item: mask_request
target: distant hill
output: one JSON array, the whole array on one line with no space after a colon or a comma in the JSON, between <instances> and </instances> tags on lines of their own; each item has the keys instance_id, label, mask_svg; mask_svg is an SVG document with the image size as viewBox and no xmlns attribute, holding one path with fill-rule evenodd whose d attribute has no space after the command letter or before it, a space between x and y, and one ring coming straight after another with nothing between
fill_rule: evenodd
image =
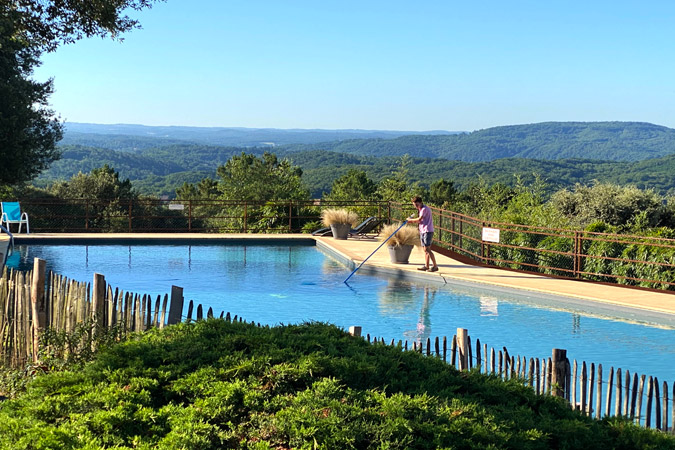
<instances>
[{"instance_id":1,"label":"distant hill","mask_svg":"<svg viewBox=\"0 0 675 450\"><path fill-rule=\"evenodd\" d=\"M458 188L464 188L482 176L491 184L498 182L510 185L515 182L515 174L527 182L533 180L535 172L545 178L553 190L579 183L590 183L594 180L624 184L634 184L641 188L652 188L663 194L675 190L675 154L663 157L634 162L626 161L603 161L588 159L543 160L520 158L508 158L492 161L472 162L427 158L413 158L410 170L411 181L418 181L427 186L440 178L453 181ZM260 155L265 150L260 148L248 149L187 144L145 149L132 152L118 151L80 146L65 146L62 159L56 162L35 181L36 185L43 186L58 179L67 179L80 171L86 173L105 164L111 165L125 178L131 179L135 187L147 194L174 196L175 189L185 182L193 183L205 177L215 177L216 168L227 161L230 157L243 151ZM311 190L313 197L318 197L329 191L333 181L351 168L367 171L369 177L377 181L389 175L399 165L400 157L393 156L376 157L321 151L307 151L292 153L279 152L279 157L286 157L303 169L303 178Z\"/></svg>"},{"instance_id":2,"label":"distant hill","mask_svg":"<svg viewBox=\"0 0 675 450\"><path fill-rule=\"evenodd\" d=\"M66 130L62 145L85 145L116 150L131 151L141 148L148 148L151 141L156 146L191 142L211 145L249 147L271 147L290 144L311 144L332 141L381 138L390 139L406 135L444 135L458 133L439 130L421 132L417 131L355 130L291 129L202 127L166 126L152 126L121 124L110 125L79 123L66 123Z\"/></svg>"},{"instance_id":3,"label":"distant hill","mask_svg":"<svg viewBox=\"0 0 675 450\"><path fill-rule=\"evenodd\" d=\"M632 122L549 122L534 124L496 127L463 134L402 136L394 139L363 139L305 145L290 145L283 148L285 152L320 150L367 156L401 156L405 154L415 157L437 158L460 161L489 161L506 158L534 158L544 160L551 160L577 158L622 161L635 161L675 154L675 129L646 123Z\"/></svg>"}]
</instances>

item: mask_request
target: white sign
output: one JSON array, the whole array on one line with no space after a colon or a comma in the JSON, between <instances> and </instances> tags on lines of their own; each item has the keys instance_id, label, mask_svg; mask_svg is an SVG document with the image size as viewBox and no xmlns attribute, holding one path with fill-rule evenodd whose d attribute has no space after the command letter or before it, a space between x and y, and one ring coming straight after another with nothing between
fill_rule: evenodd
<instances>
[{"instance_id":1,"label":"white sign","mask_svg":"<svg viewBox=\"0 0 675 450\"><path fill-rule=\"evenodd\" d=\"M482 227L482 240L485 241L490 242L499 243L500 239L500 231L499 229L491 228L484 227L483 229Z\"/></svg>"},{"instance_id":2,"label":"white sign","mask_svg":"<svg viewBox=\"0 0 675 450\"><path fill-rule=\"evenodd\" d=\"M182 204L169 204L168 207L169 210L184 210L184 205Z\"/></svg>"}]
</instances>

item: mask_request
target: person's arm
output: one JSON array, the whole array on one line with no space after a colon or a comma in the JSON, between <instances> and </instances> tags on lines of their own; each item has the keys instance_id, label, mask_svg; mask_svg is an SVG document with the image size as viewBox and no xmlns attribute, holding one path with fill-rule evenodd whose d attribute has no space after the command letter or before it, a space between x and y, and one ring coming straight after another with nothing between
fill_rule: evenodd
<instances>
[{"instance_id":1,"label":"person's arm","mask_svg":"<svg viewBox=\"0 0 675 450\"><path fill-rule=\"evenodd\" d=\"M422 214L423 210L421 210L418 217L416 217L413 215L411 216L407 219L408 223L416 223L420 222L422 218Z\"/></svg>"}]
</instances>

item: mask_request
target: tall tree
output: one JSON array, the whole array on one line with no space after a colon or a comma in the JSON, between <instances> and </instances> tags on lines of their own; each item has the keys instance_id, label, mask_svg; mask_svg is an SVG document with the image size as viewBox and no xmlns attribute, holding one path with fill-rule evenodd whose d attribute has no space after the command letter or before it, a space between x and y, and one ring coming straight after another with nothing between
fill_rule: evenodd
<instances>
[{"instance_id":1,"label":"tall tree","mask_svg":"<svg viewBox=\"0 0 675 450\"><path fill-rule=\"evenodd\" d=\"M299 166L294 166L286 159L279 161L276 155L266 152L260 157L243 152L238 156L233 156L228 162L217 169L217 175L221 178L220 187L224 199L229 200L262 202L276 200L305 200L309 198L309 191L301 179L302 171Z\"/></svg>"},{"instance_id":2,"label":"tall tree","mask_svg":"<svg viewBox=\"0 0 675 450\"><path fill-rule=\"evenodd\" d=\"M62 125L48 106L48 100L53 90L53 81L39 82L31 78L34 68L40 65L41 52L53 51L60 45L74 42L84 37L97 36L119 39L120 34L138 26L138 22L125 15L125 11L147 8L157 0L0 0L0 184L16 184L31 180L60 156L55 145L62 136Z\"/></svg>"},{"instance_id":3,"label":"tall tree","mask_svg":"<svg viewBox=\"0 0 675 450\"><path fill-rule=\"evenodd\" d=\"M325 196L326 200L341 201L347 201L372 199L377 189L375 182L368 177L365 171L354 169L349 169L347 173L334 181L329 195Z\"/></svg>"},{"instance_id":4,"label":"tall tree","mask_svg":"<svg viewBox=\"0 0 675 450\"><path fill-rule=\"evenodd\" d=\"M62 136L62 126L48 106L48 99L53 90L53 83L51 79L41 83L30 79L34 68L38 66L40 53L27 37L21 35L17 27L18 13L4 9L0 13L0 184L18 184L32 179L59 157L55 144Z\"/></svg>"}]
</instances>

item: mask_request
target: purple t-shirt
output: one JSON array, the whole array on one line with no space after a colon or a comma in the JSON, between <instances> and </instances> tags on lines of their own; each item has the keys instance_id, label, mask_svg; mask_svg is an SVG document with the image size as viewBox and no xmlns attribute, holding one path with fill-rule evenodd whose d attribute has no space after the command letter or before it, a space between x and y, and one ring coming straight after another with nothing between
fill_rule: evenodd
<instances>
[{"instance_id":1,"label":"purple t-shirt","mask_svg":"<svg viewBox=\"0 0 675 450\"><path fill-rule=\"evenodd\" d=\"M431 211L428 206L424 205L419 211L419 216L421 219L418 225L420 233L424 233L433 232L434 230Z\"/></svg>"}]
</instances>

